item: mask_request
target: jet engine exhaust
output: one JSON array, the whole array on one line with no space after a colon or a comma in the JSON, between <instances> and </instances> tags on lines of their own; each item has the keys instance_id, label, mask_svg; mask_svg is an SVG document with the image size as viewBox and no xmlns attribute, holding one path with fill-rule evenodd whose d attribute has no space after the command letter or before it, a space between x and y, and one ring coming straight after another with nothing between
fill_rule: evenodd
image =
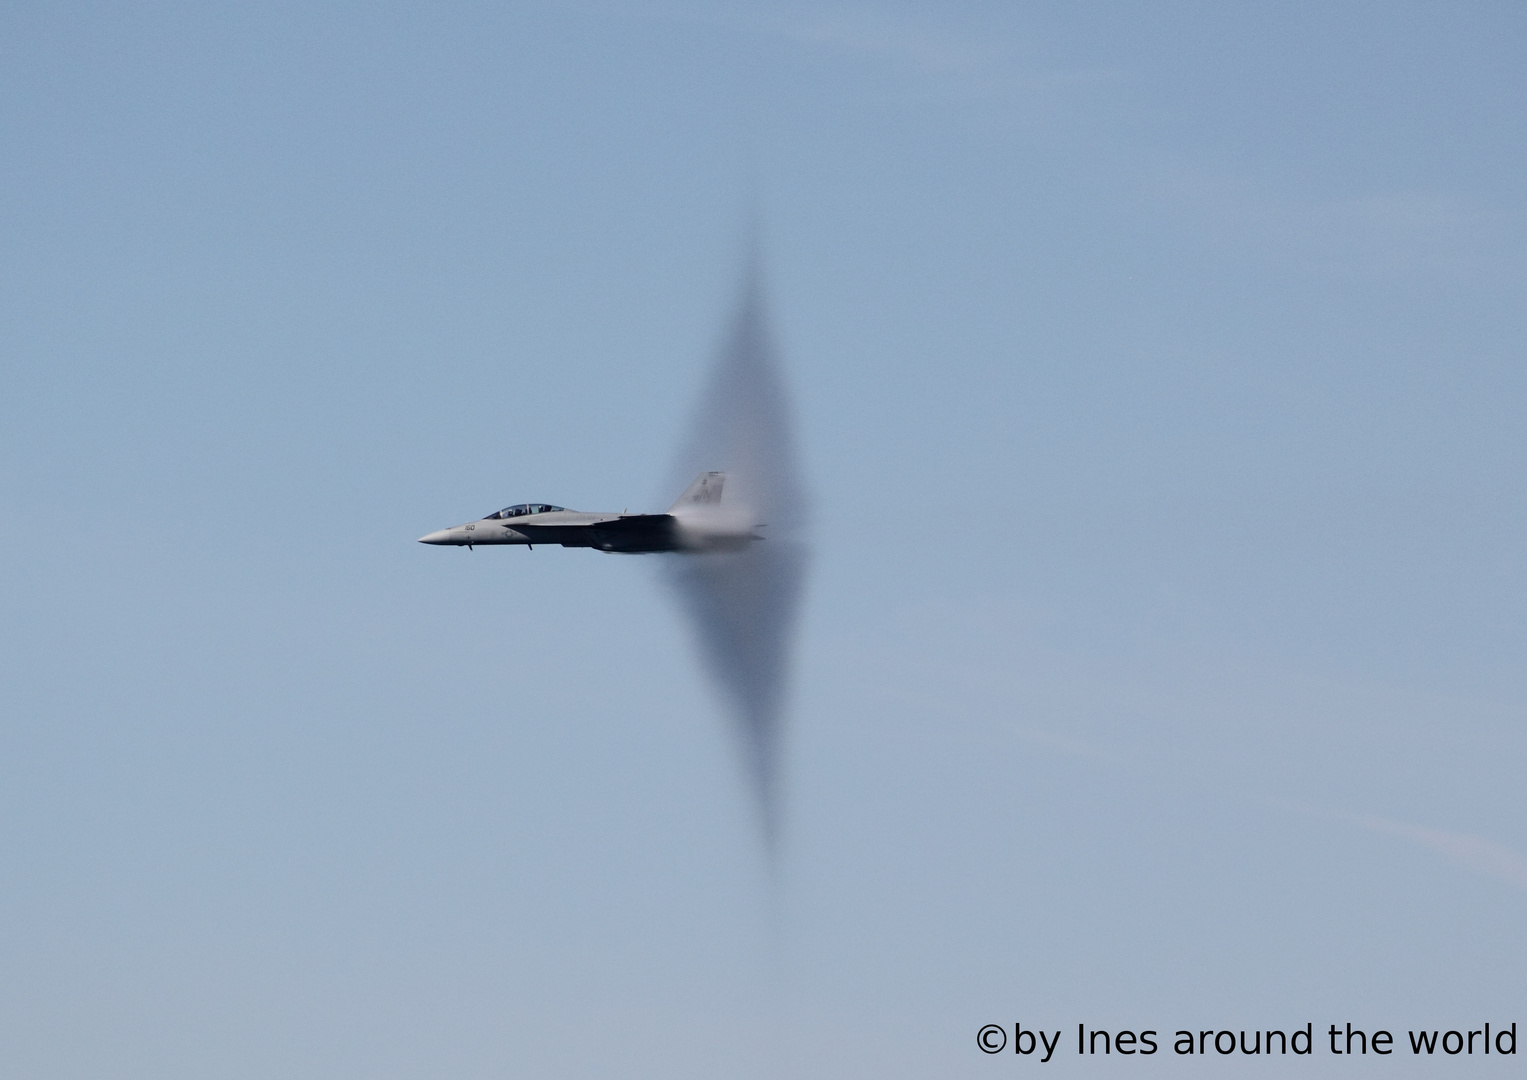
<instances>
[{"instance_id":1,"label":"jet engine exhaust","mask_svg":"<svg viewBox=\"0 0 1527 1080\"><path fill-rule=\"evenodd\" d=\"M804 587L807 557L804 535L806 499L797 464L788 398L779 371L763 294L759 261L755 254L748 262L738 303L717 354L688 439L677 460L677 475L688 477L702 470L721 470L726 476L718 516L724 522L745 521L762 539L724 549L667 556L665 578L690 622L699 655L730 708L768 850L775 851L779 833L781 744L793 635ZM679 526L706 533L705 517Z\"/></svg>"}]
</instances>

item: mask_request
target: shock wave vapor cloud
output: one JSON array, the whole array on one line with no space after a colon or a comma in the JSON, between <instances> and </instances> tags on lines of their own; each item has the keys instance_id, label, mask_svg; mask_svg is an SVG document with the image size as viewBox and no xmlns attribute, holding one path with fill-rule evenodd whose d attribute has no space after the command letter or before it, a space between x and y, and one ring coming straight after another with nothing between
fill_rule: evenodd
<instances>
[{"instance_id":1,"label":"shock wave vapor cloud","mask_svg":"<svg viewBox=\"0 0 1527 1080\"><path fill-rule=\"evenodd\" d=\"M805 492L796 457L790 409L768 317L759 258L754 253L747 261L739 296L696 411L689 436L676 461L676 474L687 478L707 469L726 472L723 507L754 521L763 540L733 551L666 556L665 579L689 620L700 657L721 692L731 714L768 847L773 851L779 833L781 748L793 633L803 594L807 564Z\"/></svg>"}]
</instances>

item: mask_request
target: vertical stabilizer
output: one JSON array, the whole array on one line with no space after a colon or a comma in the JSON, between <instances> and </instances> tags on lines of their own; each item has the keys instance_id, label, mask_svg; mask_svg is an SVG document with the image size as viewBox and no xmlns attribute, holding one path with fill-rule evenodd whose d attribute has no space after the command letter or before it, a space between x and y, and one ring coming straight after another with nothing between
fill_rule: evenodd
<instances>
[{"instance_id":1,"label":"vertical stabilizer","mask_svg":"<svg viewBox=\"0 0 1527 1080\"><path fill-rule=\"evenodd\" d=\"M677 513L688 507L701 506L714 506L720 503L726 476L724 472L712 471L700 474L689 486L670 508L669 513Z\"/></svg>"}]
</instances>

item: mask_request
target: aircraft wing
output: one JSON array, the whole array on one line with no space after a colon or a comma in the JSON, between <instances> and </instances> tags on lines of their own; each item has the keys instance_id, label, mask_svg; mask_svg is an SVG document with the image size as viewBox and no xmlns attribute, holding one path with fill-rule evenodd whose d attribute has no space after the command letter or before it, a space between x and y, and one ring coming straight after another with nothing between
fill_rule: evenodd
<instances>
[{"instance_id":1,"label":"aircraft wing","mask_svg":"<svg viewBox=\"0 0 1527 1080\"><path fill-rule=\"evenodd\" d=\"M672 551L675 541L675 520L670 514L643 514L639 515L626 515L590 526L589 530L595 541L594 546L607 551L639 552Z\"/></svg>"}]
</instances>

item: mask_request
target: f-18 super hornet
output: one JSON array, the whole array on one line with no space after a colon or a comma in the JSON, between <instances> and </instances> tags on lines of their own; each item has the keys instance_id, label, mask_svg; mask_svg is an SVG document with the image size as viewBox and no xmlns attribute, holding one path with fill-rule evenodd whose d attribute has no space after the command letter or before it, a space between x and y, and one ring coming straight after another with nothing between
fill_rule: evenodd
<instances>
[{"instance_id":1,"label":"f-18 super hornet","mask_svg":"<svg viewBox=\"0 0 1527 1080\"><path fill-rule=\"evenodd\" d=\"M805 584L805 492L796 461L788 397L779 371L763 298L757 252L749 258L741 296L676 463L672 486L696 477L667 513L588 513L542 503L517 503L481 519L423 536L421 543L454 546L547 544L625 553L663 553L662 576L691 624L697 649L732 713L768 848L775 849L780 805L778 778L792 636Z\"/></svg>"},{"instance_id":2,"label":"f-18 super hornet","mask_svg":"<svg viewBox=\"0 0 1527 1080\"><path fill-rule=\"evenodd\" d=\"M640 514L585 512L543 503L522 503L506 507L479 520L429 533L418 541L425 544L451 546L502 545L584 547L612 553L710 552L737 551L764 537L757 530L762 526L737 507L721 505L727 474L711 470L698 476L665 514Z\"/></svg>"}]
</instances>

